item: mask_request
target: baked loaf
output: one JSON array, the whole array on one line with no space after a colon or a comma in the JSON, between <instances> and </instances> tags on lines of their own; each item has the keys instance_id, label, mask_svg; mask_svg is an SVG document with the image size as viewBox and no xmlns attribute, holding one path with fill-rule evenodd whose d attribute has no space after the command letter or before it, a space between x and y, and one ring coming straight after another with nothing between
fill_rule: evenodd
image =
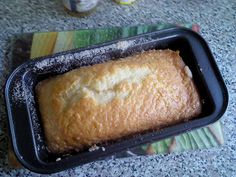
<instances>
[{"instance_id":1,"label":"baked loaf","mask_svg":"<svg viewBox=\"0 0 236 177\"><path fill-rule=\"evenodd\" d=\"M44 128L47 146L50 151L54 153L60 153L67 152L71 150L80 150L89 146L109 140L112 140L136 133L151 129L156 129L190 119L200 114L201 110L200 98L192 79L192 75L189 69L184 63L178 53L170 50L150 50L127 58L86 67L79 68L58 76L43 81L38 84L36 88L39 104L40 111Z\"/></svg>"}]
</instances>

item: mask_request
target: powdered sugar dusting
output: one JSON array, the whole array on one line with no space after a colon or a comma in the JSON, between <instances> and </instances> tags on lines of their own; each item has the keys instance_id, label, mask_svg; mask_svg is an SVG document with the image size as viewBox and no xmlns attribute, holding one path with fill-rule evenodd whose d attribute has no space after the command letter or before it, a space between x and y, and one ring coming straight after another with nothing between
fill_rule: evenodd
<instances>
[{"instance_id":1,"label":"powdered sugar dusting","mask_svg":"<svg viewBox=\"0 0 236 177\"><path fill-rule=\"evenodd\" d=\"M134 45L135 44L135 40L129 40L127 41L121 41L117 43L117 48L121 50L125 50Z\"/></svg>"},{"instance_id":2,"label":"powdered sugar dusting","mask_svg":"<svg viewBox=\"0 0 236 177\"><path fill-rule=\"evenodd\" d=\"M36 84L34 78L27 72L31 69L29 66L25 66L25 68L23 68L14 74L16 74L14 79L13 79L11 87L10 86L9 91L12 97L11 96L12 100L11 106L16 106L21 109L28 109L28 117L31 119L33 131L37 143L37 147L36 145L38 151L45 148L42 144L43 144L43 140L41 130L42 132L41 127L35 104L35 97L34 93L35 85ZM13 113L16 114L17 117L17 113Z\"/></svg>"},{"instance_id":3,"label":"powdered sugar dusting","mask_svg":"<svg viewBox=\"0 0 236 177\"><path fill-rule=\"evenodd\" d=\"M12 98L14 102L23 102L24 100L25 93L23 89L22 88L22 83L21 81L17 81L15 84L14 88L13 89Z\"/></svg>"},{"instance_id":4,"label":"powdered sugar dusting","mask_svg":"<svg viewBox=\"0 0 236 177\"><path fill-rule=\"evenodd\" d=\"M51 72L52 70L57 73L61 73L76 68L73 66L79 67L87 65L90 65L99 63L104 62L111 59L107 54L112 51L117 51L117 50L122 52L133 46L137 44L135 40L131 40L127 41L121 41L116 43L101 47L86 50L77 52L73 52L64 54L63 53L43 60L38 60L33 67L33 71L38 72Z\"/></svg>"}]
</instances>

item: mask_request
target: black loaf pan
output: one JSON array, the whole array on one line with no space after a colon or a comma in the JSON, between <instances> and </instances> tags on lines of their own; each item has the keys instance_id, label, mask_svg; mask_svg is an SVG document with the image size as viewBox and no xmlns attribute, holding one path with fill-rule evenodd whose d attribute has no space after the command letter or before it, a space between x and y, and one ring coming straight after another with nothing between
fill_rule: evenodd
<instances>
[{"instance_id":1,"label":"black loaf pan","mask_svg":"<svg viewBox=\"0 0 236 177\"><path fill-rule=\"evenodd\" d=\"M6 83L5 94L7 107L10 132L14 151L18 159L24 166L32 171L39 173L53 173L107 157L111 155L133 147L179 134L194 129L208 125L218 120L223 114L227 108L228 100L227 90L208 45L200 35L190 30L183 28L173 28L165 30L158 31L125 39L91 47L86 49L74 50L53 55L26 62L17 68L11 75ZM165 128L160 131L149 131L141 134L103 145L105 150L100 149L90 152L86 150L82 152L72 153L71 155L65 156L50 154L46 148L37 102L35 95L35 85L40 81L51 76L63 73L75 68L116 59L121 57L125 57L135 53L152 49L167 49L178 50L185 63L188 65L192 72L194 81L200 93L201 98L203 101L203 111L201 115L193 120Z\"/></svg>"}]
</instances>

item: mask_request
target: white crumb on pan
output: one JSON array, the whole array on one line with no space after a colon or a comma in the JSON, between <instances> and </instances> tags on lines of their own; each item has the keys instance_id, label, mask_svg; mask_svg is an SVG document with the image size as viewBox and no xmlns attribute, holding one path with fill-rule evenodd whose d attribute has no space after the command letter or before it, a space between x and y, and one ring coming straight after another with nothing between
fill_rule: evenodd
<instances>
[{"instance_id":1,"label":"white crumb on pan","mask_svg":"<svg viewBox=\"0 0 236 177\"><path fill-rule=\"evenodd\" d=\"M205 99L203 99L201 100L202 104L205 104L205 102L206 104Z\"/></svg>"},{"instance_id":2,"label":"white crumb on pan","mask_svg":"<svg viewBox=\"0 0 236 177\"><path fill-rule=\"evenodd\" d=\"M100 147L95 144L96 145L94 145L89 148L89 152L92 152L99 149Z\"/></svg>"},{"instance_id":3,"label":"white crumb on pan","mask_svg":"<svg viewBox=\"0 0 236 177\"><path fill-rule=\"evenodd\" d=\"M184 70L188 77L193 78L192 72L191 71L187 65L186 67L185 65Z\"/></svg>"},{"instance_id":4,"label":"white crumb on pan","mask_svg":"<svg viewBox=\"0 0 236 177\"><path fill-rule=\"evenodd\" d=\"M57 158L56 161L60 161L61 159L62 158Z\"/></svg>"},{"instance_id":5,"label":"white crumb on pan","mask_svg":"<svg viewBox=\"0 0 236 177\"><path fill-rule=\"evenodd\" d=\"M96 146L98 145L95 144L89 148L89 152L92 152L100 149L100 147L102 151L106 151L105 147L101 146L103 147Z\"/></svg>"}]
</instances>

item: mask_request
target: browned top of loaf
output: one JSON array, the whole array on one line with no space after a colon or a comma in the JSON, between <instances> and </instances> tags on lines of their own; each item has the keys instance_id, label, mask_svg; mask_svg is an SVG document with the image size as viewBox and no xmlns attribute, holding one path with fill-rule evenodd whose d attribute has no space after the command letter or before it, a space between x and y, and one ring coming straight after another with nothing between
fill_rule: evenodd
<instances>
[{"instance_id":1,"label":"browned top of loaf","mask_svg":"<svg viewBox=\"0 0 236 177\"><path fill-rule=\"evenodd\" d=\"M182 60L178 53L170 50L152 50L119 60L76 69L62 75L40 82L37 86L37 92L42 120L48 147L53 152L65 152L74 149L79 150L97 143L115 139L131 134L154 128L158 128L187 120L198 115L201 111L200 99L192 79L191 72Z\"/></svg>"}]
</instances>

